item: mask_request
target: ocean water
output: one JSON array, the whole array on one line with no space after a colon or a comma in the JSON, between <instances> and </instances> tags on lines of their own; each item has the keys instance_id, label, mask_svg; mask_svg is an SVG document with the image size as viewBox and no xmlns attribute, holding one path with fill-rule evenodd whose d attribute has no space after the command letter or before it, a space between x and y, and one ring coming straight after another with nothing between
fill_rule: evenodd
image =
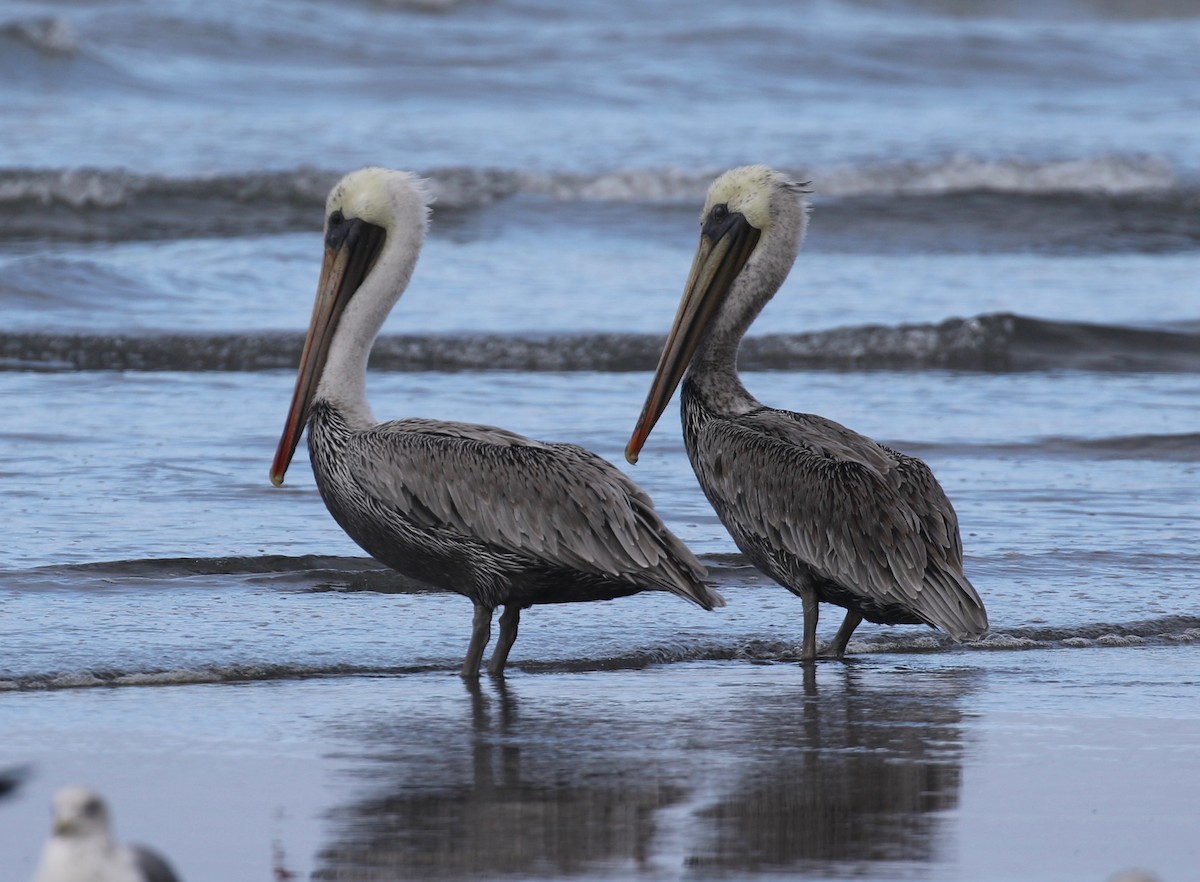
<instances>
[{"instance_id":1,"label":"ocean water","mask_svg":"<svg viewBox=\"0 0 1200 882\"><path fill-rule=\"evenodd\" d=\"M1179 880L1196 866L1186 791L1200 764L1200 94L1200 13L1181 0L1024 3L842 0L665 3L439 2L15 2L0 9L0 499L0 766L37 763L25 796L0 808L4 878L31 875L48 793L71 774L97 783L173 852L188 878L510 878L1099 879L1134 863ZM664 594L526 613L507 684L466 691L454 676L469 637L469 603L403 580L367 560L324 511L301 449L282 490L267 481L319 269L323 195L341 173L368 163L416 169L439 194L424 255L376 350L368 386L376 414L487 421L542 439L580 442L628 470L709 569L730 606L707 615ZM927 460L960 514L968 572L990 611L990 636L960 648L928 629L861 626L847 662L799 667L800 603L746 565L694 483L672 404L634 468L621 459L688 269L705 187L726 166L765 161L813 183L811 232L790 279L756 324L741 359L747 386L767 404L823 414ZM1061 843L1039 840L1038 821L1067 824Z\"/></svg>"}]
</instances>

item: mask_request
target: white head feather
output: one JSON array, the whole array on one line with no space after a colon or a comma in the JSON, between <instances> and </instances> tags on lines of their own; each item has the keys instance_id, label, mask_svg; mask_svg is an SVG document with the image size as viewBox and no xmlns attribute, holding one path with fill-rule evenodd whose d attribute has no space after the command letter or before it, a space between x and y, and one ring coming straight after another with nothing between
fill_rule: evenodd
<instances>
[{"instance_id":1,"label":"white head feather","mask_svg":"<svg viewBox=\"0 0 1200 882\"><path fill-rule=\"evenodd\" d=\"M386 241L375 264L343 312L330 348L329 358L318 387L318 396L337 403L352 423L365 425L375 422L364 394L367 357L377 335L392 308L408 285L419 255L427 229L432 196L426 182L412 173L376 167L369 167L349 173L331 190L326 203L326 231L331 216L338 211L347 219L359 219L386 230Z\"/></svg>"},{"instance_id":2,"label":"white head feather","mask_svg":"<svg viewBox=\"0 0 1200 882\"><path fill-rule=\"evenodd\" d=\"M761 239L767 239L778 223L790 221L789 226L798 228L795 232L798 237L795 244L797 249L805 231L808 208L805 185L793 182L786 175L765 165L759 164L730 169L719 176L710 186L701 218L706 218L714 205L725 204L730 212L740 212L750 224L761 232L759 250L766 250Z\"/></svg>"},{"instance_id":3,"label":"white head feather","mask_svg":"<svg viewBox=\"0 0 1200 882\"><path fill-rule=\"evenodd\" d=\"M433 197L427 181L410 172L374 167L367 167L347 174L331 189L326 202L326 218L340 210L346 218L358 218L384 228L390 234L402 224L409 229L419 228L423 237L426 228Z\"/></svg>"},{"instance_id":4,"label":"white head feather","mask_svg":"<svg viewBox=\"0 0 1200 882\"><path fill-rule=\"evenodd\" d=\"M706 222L715 206L724 204L730 213L740 213L760 234L757 244L732 286L724 303L715 316L705 340L697 354L697 359L733 379L727 386L732 389L742 389L735 373L738 344L754 320L784 282L796 259L806 230L808 209L806 185L794 182L781 172L762 164L734 168L720 175L709 188L701 218L702 225ZM741 401L727 405L741 410L759 405L746 393Z\"/></svg>"}]
</instances>

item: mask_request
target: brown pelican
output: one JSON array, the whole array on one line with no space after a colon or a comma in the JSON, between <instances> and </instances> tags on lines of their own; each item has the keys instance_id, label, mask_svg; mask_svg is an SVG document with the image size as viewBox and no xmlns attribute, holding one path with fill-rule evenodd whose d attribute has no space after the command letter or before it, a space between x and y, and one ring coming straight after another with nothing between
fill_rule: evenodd
<instances>
[{"instance_id":1,"label":"brown pelican","mask_svg":"<svg viewBox=\"0 0 1200 882\"><path fill-rule=\"evenodd\" d=\"M840 658L861 619L890 624L927 624L945 629L955 640L979 638L987 629L987 616L980 598L963 573L961 540L955 511L929 468L921 460L902 454L824 417L767 408L744 389L736 370L737 350L745 332L785 279L798 254L807 222L806 190L764 165L731 169L712 183L702 215L700 240L679 308L625 456L633 464L682 377L681 411L686 449L700 485L737 545L755 565L802 599L804 620L803 658L815 659L818 601L846 607L846 617L828 650Z\"/></svg>"},{"instance_id":2,"label":"brown pelican","mask_svg":"<svg viewBox=\"0 0 1200 882\"><path fill-rule=\"evenodd\" d=\"M703 585L704 567L664 525L646 494L616 467L578 445L541 442L491 426L413 418L376 424L365 396L367 357L384 319L409 283L426 231L429 200L419 179L405 172L370 167L347 175L331 190L326 207L324 261L291 406L271 471L271 482L280 486L305 425L316 483L328 509L348 535L375 558L410 577L468 596L475 605L473 633L461 674L477 677L495 607L505 606L489 672L501 674L517 634L520 611L536 603L604 600L652 589L664 589L709 609L724 605L723 597Z\"/></svg>"},{"instance_id":3,"label":"brown pelican","mask_svg":"<svg viewBox=\"0 0 1200 882\"><path fill-rule=\"evenodd\" d=\"M52 835L46 841L33 882L178 882L178 877L167 861L155 852L142 846L120 844L112 839L108 810L102 798L92 791L78 787L67 787L58 791L54 798L54 827Z\"/></svg>"}]
</instances>

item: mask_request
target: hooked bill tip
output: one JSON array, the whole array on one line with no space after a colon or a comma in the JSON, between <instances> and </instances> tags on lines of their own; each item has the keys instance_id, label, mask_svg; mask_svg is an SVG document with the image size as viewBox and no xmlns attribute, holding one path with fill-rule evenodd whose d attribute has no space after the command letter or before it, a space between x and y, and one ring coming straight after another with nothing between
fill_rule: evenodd
<instances>
[{"instance_id":1,"label":"hooked bill tip","mask_svg":"<svg viewBox=\"0 0 1200 882\"><path fill-rule=\"evenodd\" d=\"M272 470L270 474L270 480L273 486L278 487L284 483L284 474Z\"/></svg>"},{"instance_id":2,"label":"hooked bill tip","mask_svg":"<svg viewBox=\"0 0 1200 882\"><path fill-rule=\"evenodd\" d=\"M633 448L632 443L625 449L625 458L629 464L637 464L639 456L638 452Z\"/></svg>"}]
</instances>

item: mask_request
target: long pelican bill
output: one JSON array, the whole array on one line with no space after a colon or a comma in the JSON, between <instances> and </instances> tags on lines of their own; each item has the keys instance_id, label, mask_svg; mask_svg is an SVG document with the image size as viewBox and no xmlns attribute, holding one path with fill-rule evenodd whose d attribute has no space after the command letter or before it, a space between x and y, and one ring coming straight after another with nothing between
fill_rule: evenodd
<instances>
[{"instance_id":1,"label":"long pelican bill","mask_svg":"<svg viewBox=\"0 0 1200 882\"><path fill-rule=\"evenodd\" d=\"M719 217L714 215L705 223L675 319L662 352L643 408L625 452L626 461L634 465L648 437L671 398L714 316L758 243L760 232L738 211Z\"/></svg>"},{"instance_id":2,"label":"long pelican bill","mask_svg":"<svg viewBox=\"0 0 1200 882\"><path fill-rule=\"evenodd\" d=\"M384 243L385 232L382 228L357 219L343 220L339 227L330 229L326 237L326 247L311 320L302 351L294 393L270 473L271 483L276 486L281 486L305 426L316 390L323 372L338 321L347 304L374 264Z\"/></svg>"}]
</instances>

